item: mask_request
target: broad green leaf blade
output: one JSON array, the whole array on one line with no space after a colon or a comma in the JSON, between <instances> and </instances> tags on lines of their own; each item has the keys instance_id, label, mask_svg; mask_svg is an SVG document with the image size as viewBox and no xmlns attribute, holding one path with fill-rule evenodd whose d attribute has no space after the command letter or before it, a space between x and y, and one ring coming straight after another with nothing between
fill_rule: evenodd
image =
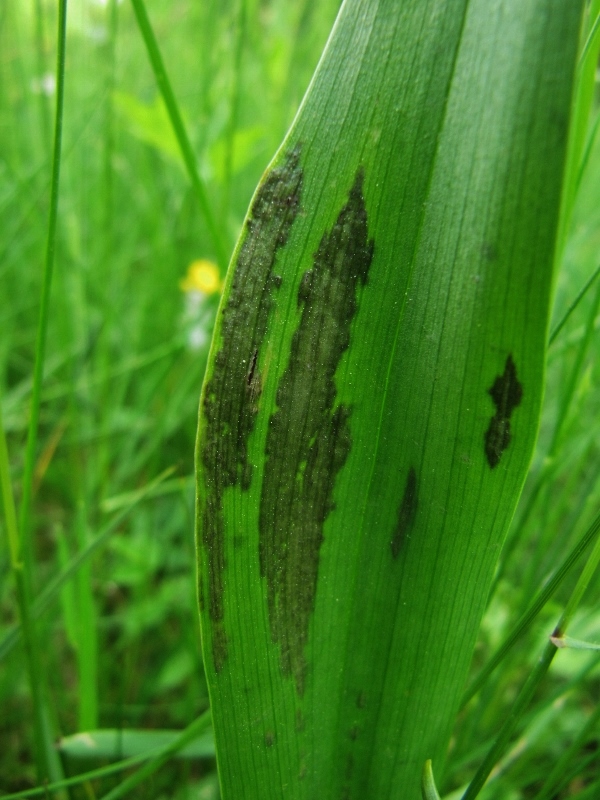
<instances>
[{"instance_id":1,"label":"broad green leaf blade","mask_svg":"<svg viewBox=\"0 0 600 800\"><path fill-rule=\"evenodd\" d=\"M344 7L295 123L254 198L227 278L201 403L198 446L198 539L201 621L223 795L227 798L358 798L419 800L424 761L442 764L498 554L530 461L539 418L553 265L582 2L555 0L408 0L396 2L348 0Z\"/></svg>"}]
</instances>

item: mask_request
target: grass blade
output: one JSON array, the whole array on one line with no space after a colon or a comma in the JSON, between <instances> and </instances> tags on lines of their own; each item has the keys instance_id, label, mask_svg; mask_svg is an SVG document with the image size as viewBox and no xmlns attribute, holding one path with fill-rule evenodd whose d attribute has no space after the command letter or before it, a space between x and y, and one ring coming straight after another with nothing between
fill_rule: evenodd
<instances>
[{"instance_id":1,"label":"grass blade","mask_svg":"<svg viewBox=\"0 0 600 800\"><path fill-rule=\"evenodd\" d=\"M476 773L463 796L462 800L473 800L480 792L498 760L502 755L522 716L529 704L537 688L545 676L558 649L552 638L563 638L589 584L600 563L600 541L598 539L571 594L559 621L547 643L539 659L509 712L494 744Z\"/></svg>"},{"instance_id":2,"label":"grass blade","mask_svg":"<svg viewBox=\"0 0 600 800\"><path fill-rule=\"evenodd\" d=\"M58 8L58 35L56 77L56 101L48 229L36 342L31 405L22 486L22 494L17 535L15 529L11 534L11 551L16 549L14 540L18 534L18 550L12 554L22 628L24 632L26 658L33 709L37 772L39 781L61 775L61 768L54 751L43 689L43 670L31 607L33 564L33 551L30 532L31 504L36 457L38 428L49 313L50 293L55 256L63 120L67 1L60 0ZM11 491L3 486L4 498L8 503L5 507L9 528L14 526L14 513ZM5 460L3 485L8 479L8 458L4 442L3 454Z\"/></svg>"},{"instance_id":3,"label":"grass blade","mask_svg":"<svg viewBox=\"0 0 600 800\"><path fill-rule=\"evenodd\" d=\"M597 267L581 289L560 320L552 331L548 343L549 347L557 337L564 326L581 301L585 296L592 285L600 273L600 264Z\"/></svg>"},{"instance_id":4,"label":"grass blade","mask_svg":"<svg viewBox=\"0 0 600 800\"><path fill-rule=\"evenodd\" d=\"M31 498L36 457L37 439L46 347L46 340L49 316L50 294L55 257L62 142L64 93L64 78L66 47L66 32L67 0L60 0L59 5L58 36L58 49L56 75L56 102L51 184L47 242L44 268L35 355L29 425L23 479L22 495L19 518L20 535L26 552L29 548L28 541L29 537L31 506Z\"/></svg>"},{"instance_id":5,"label":"grass blade","mask_svg":"<svg viewBox=\"0 0 600 800\"><path fill-rule=\"evenodd\" d=\"M222 239L221 232L213 212L205 186L199 173L195 154L190 141L167 73L164 64L143 0L131 0L142 37L146 46L157 84L162 96L190 178L191 182L209 231L221 271L224 272L228 259L227 249Z\"/></svg>"},{"instance_id":6,"label":"grass blade","mask_svg":"<svg viewBox=\"0 0 600 800\"><path fill-rule=\"evenodd\" d=\"M496 652L473 680L463 696L461 703L462 708L479 691L496 668L503 660L513 646L525 632L554 593L568 573L598 534L600 530L600 513L565 559L559 568L534 598L527 609L522 615Z\"/></svg>"}]
</instances>

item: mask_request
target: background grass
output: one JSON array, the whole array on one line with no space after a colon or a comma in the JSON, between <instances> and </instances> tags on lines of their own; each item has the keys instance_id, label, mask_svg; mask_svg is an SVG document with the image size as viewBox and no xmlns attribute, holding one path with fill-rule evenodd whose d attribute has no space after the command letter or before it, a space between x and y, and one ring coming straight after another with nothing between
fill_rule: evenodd
<instances>
[{"instance_id":1,"label":"background grass","mask_svg":"<svg viewBox=\"0 0 600 800\"><path fill-rule=\"evenodd\" d=\"M31 577L34 597L119 514L113 531L60 592L36 625L45 694L53 737L101 727L121 729L184 728L209 705L200 656L194 585L192 468L197 405L217 296L191 296L178 286L192 260L218 258L186 172L129 3L69 0L63 153L56 257L33 496ZM334 20L339 0L168 0L148 0L148 10L225 247L231 250L256 183L292 120ZM50 0L0 3L0 306L0 392L16 501L21 492L49 205L58 4ZM473 664L473 676L496 649L533 596L598 513L600 502L600 381L597 358L600 291L594 284L549 349L547 395L536 457L502 557ZM600 678L597 652L562 650L521 726L520 736L484 791L485 798L598 797ZM450 791L468 782L554 626L576 576L576 569L458 719L442 789ZM13 792L36 785L31 696L22 646L2 649L19 615L3 518L0 547L0 791ZM555 324L600 261L600 136L590 143L557 282ZM218 796L212 759L172 760L127 797L211 798ZM585 596L570 635L600 643L599 588L596 583ZM101 797L124 778L113 774L69 790L73 798ZM62 755L64 773L71 776L108 762ZM564 752L570 754L558 777L564 786L540 796L545 779ZM133 494L170 467L173 473L132 509ZM594 131L599 107L596 97L588 137Z\"/></svg>"}]
</instances>

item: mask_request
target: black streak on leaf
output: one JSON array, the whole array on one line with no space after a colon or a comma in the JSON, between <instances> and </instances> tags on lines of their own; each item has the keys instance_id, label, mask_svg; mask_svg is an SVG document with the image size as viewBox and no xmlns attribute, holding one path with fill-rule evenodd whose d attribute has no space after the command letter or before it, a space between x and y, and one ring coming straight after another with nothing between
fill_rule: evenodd
<instances>
[{"instance_id":1,"label":"black streak on leaf","mask_svg":"<svg viewBox=\"0 0 600 800\"><path fill-rule=\"evenodd\" d=\"M216 356L212 376L206 387L202 406L204 425L200 451L205 477L205 498L201 521L202 539L208 566L208 609L213 629L213 657L215 669L219 673L227 656L227 638L224 628L223 580L225 567L225 533L222 513L224 492L228 487L239 486L244 490L250 488L252 468L247 455L247 442L254 426L262 384L257 362L261 345L266 334L275 291L281 284L281 278L273 272L278 250L286 244L292 224L298 213L303 176L299 163L299 148L288 153L285 162L271 171L258 191L246 223L246 234L237 259L229 297L221 313L221 347Z\"/></svg>"},{"instance_id":2,"label":"black streak on leaf","mask_svg":"<svg viewBox=\"0 0 600 800\"><path fill-rule=\"evenodd\" d=\"M411 467L408 474L402 501L398 511L398 517L396 526L391 544L392 555L395 560L397 558L403 543L413 524L417 509L417 482L415 469Z\"/></svg>"},{"instance_id":3,"label":"black streak on leaf","mask_svg":"<svg viewBox=\"0 0 600 800\"><path fill-rule=\"evenodd\" d=\"M259 551L261 575L267 579L268 606L272 638L280 647L282 673L293 676L298 693L302 696L305 680L304 648L307 642L309 622L314 606L320 549L323 539L323 525L333 506L332 496L336 476L346 460L351 446L349 425L350 407L342 404L335 406L336 394L334 376L342 355L350 344L350 326L357 309L356 291L359 284L365 284L373 255L373 242L368 240L367 216L362 192L363 174L359 169L348 199L330 233L325 233L314 257L313 268L304 274L298 293L298 305L302 307L301 320L292 340L290 360L278 387L276 399L278 410L271 418L266 447L266 460L259 518L260 536Z\"/></svg>"},{"instance_id":4,"label":"black streak on leaf","mask_svg":"<svg viewBox=\"0 0 600 800\"><path fill-rule=\"evenodd\" d=\"M515 364L510 353L506 360L504 373L496 378L493 385L488 391L496 407L496 413L492 418L485 436L485 452L489 466L493 469L497 466L504 451L509 445L511 440L510 419L513 411L521 403L523 392L522 386L517 377Z\"/></svg>"}]
</instances>

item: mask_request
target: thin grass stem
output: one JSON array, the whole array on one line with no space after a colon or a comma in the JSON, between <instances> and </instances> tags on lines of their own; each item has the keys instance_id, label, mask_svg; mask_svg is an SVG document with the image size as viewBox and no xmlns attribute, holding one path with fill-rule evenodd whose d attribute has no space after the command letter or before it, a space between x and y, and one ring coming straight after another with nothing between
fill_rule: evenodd
<instances>
[{"instance_id":1,"label":"thin grass stem","mask_svg":"<svg viewBox=\"0 0 600 800\"><path fill-rule=\"evenodd\" d=\"M28 668L34 713L34 732L36 767L39 780L43 780L50 775L50 760L46 751L44 730L43 701L39 679L42 673L35 645L34 633L28 582L25 578L23 561L21 561L20 540L17 524L16 510L10 477L10 467L4 427L0 411L0 475L4 513L10 554L12 571L15 578L17 598L21 620L21 629L24 641L26 659Z\"/></svg>"},{"instance_id":2,"label":"thin grass stem","mask_svg":"<svg viewBox=\"0 0 600 800\"><path fill-rule=\"evenodd\" d=\"M568 308L561 319L557 324L551 333L548 342L548 347L553 343L568 320L590 288L600 273L600 264L599 264L584 285L574 300ZM598 118L600 121L600 114Z\"/></svg>"},{"instance_id":3,"label":"thin grass stem","mask_svg":"<svg viewBox=\"0 0 600 800\"><path fill-rule=\"evenodd\" d=\"M585 533L572 549L560 566L546 584L537 594L527 609L522 615L495 654L481 670L464 693L461 703L462 708L479 691L496 668L503 660L514 645L529 627L560 585L568 573L600 531L600 514L598 514Z\"/></svg>"},{"instance_id":4,"label":"thin grass stem","mask_svg":"<svg viewBox=\"0 0 600 800\"><path fill-rule=\"evenodd\" d=\"M549 457L553 459L560 441L560 437L574 397L582 366L589 348L595 329L595 321L600 305L600 286L599 284L589 312L584 336L581 342L573 365L559 409L557 420L549 451Z\"/></svg>"},{"instance_id":5,"label":"thin grass stem","mask_svg":"<svg viewBox=\"0 0 600 800\"><path fill-rule=\"evenodd\" d=\"M247 25L247 0L239 0L239 6L233 72L233 77L230 102L230 111L225 141L224 174L221 213L224 223L228 220L231 186L232 168L234 155L235 135L238 121L240 93L242 78L242 57L245 45Z\"/></svg>"},{"instance_id":6,"label":"thin grass stem","mask_svg":"<svg viewBox=\"0 0 600 800\"><path fill-rule=\"evenodd\" d=\"M558 649L554 643L549 639L536 665L521 690L508 714L494 743L463 795L462 800L473 800L480 792L498 761L504 752L521 718L539 685L545 676ZM552 638L564 636L579 604L600 562L600 539L598 539L567 602L566 606L557 625L552 634Z\"/></svg>"},{"instance_id":7,"label":"thin grass stem","mask_svg":"<svg viewBox=\"0 0 600 800\"><path fill-rule=\"evenodd\" d=\"M2 405L0 401L0 482L10 556L11 568L15 572L23 567L20 558L20 546L16 510L12 488L8 451L2 415Z\"/></svg>"},{"instance_id":8,"label":"thin grass stem","mask_svg":"<svg viewBox=\"0 0 600 800\"><path fill-rule=\"evenodd\" d=\"M581 747L585 745L589 734L594 730L600 717L600 705L598 705L594 711L589 717L579 733L568 748L564 751L547 777L539 793L535 796L534 800L549 800L559 787L559 783L563 780L567 767L571 760L577 753Z\"/></svg>"},{"instance_id":9,"label":"thin grass stem","mask_svg":"<svg viewBox=\"0 0 600 800\"><path fill-rule=\"evenodd\" d=\"M158 86L162 96L190 178L195 193L206 222L220 268L223 274L227 266L228 259L227 250L223 242L209 199L208 194L198 170L196 158L179 109L143 0L131 0L140 31L145 44Z\"/></svg>"},{"instance_id":10,"label":"thin grass stem","mask_svg":"<svg viewBox=\"0 0 600 800\"><path fill-rule=\"evenodd\" d=\"M578 191L584 175L589 163L599 126L600 126L600 113L596 113L594 121L589 132L580 164L577 176L576 187L576 191Z\"/></svg>"},{"instance_id":11,"label":"thin grass stem","mask_svg":"<svg viewBox=\"0 0 600 800\"><path fill-rule=\"evenodd\" d=\"M64 93L64 73L65 67L67 0L60 0L59 5L58 36L58 48L56 78L56 103L54 137L47 241L37 333L30 414L25 460L19 520L20 535L27 552L28 548L31 508L32 488L36 457L38 426L45 357L51 287L56 247L56 236L62 144Z\"/></svg>"},{"instance_id":12,"label":"thin grass stem","mask_svg":"<svg viewBox=\"0 0 600 800\"><path fill-rule=\"evenodd\" d=\"M600 43L600 13L596 18L590 30L580 55L578 63L578 70L582 70L586 63L591 52L597 48Z\"/></svg>"},{"instance_id":13,"label":"thin grass stem","mask_svg":"<svg viewBox=\"0 0 600 800\"><path fill-rule=\"evenodd\" d=\"M21 504L17 531L13 530L12 537L18 536L18 546L13 564L30 687L33 706L35 753L38 780L46 780L56 774L59 767L52 746L52 737L44 704L43 687L43 672L31 609L33 559L30 532L31 500L36 457L39 414L49 312L50 293L55 252L63 119L67 0L60 0L58 18L58 48L56 74L56 84L57 88L48 227L46 252L43 276L35 355L30 416L25 458ZM6 463L3 470L6 474L8 460L5 445ZM7 512L7 518L15 514L14 509Z\"/></svg>"}]
</instances>

